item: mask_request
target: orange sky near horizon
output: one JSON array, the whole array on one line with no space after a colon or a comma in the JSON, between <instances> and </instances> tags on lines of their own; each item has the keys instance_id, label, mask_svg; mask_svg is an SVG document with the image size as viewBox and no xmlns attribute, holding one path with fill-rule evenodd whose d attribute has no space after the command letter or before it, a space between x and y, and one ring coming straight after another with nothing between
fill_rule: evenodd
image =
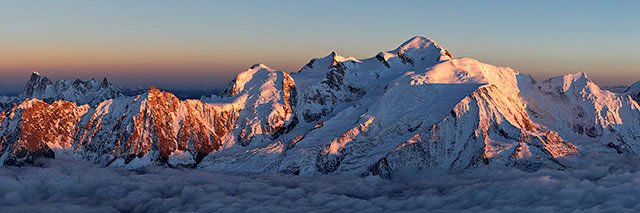
<instances>
[{"instance_id":1,"label":"orange sky near horizon","mask_svg":"<svg viewBox=\"0 0 640 213\"><path fill-rule=\"evenodd\" d=\"M0 93L20 91L33 70L53 79L83 79L107 77L116 85L134 88L155 85L161 88L180 89L222 88L238 74L256 63L262 63L279 70L295 72L311 59L325 56L334 50L342 55L363 58L371 57L382 51L394 49L404 41L416 35L432 38L456 57L468 57L499 66L509 66L523 73L532 75L539 80L568 73L585 72L600 85L627 85L639 80L640 32L634 20L640 20L640 3L633 1L621 1L616 4L593 1L562 1L509 2L479 1L460 3L438 1L434 2L413 0L394 4L384 1L371 1L366 4L354 1L328 1L323 4L277 0L269 2L215 2L184 1L179 3L168 1L110 1L106 2L78 1L24 1L0 1Z\"/></svg>"}]
</instances>

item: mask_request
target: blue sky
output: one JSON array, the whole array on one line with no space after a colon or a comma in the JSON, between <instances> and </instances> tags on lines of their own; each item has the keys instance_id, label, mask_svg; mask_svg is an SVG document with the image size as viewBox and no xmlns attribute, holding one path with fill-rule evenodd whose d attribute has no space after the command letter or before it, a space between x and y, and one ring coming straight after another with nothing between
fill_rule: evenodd
<instances>
[{"instance_id":1,"label":"blue sky","mask_svg":"<svg viewBox=\"0 0 640 213\"><path fill-rule=\"evenodd\" d=\"M296 71L311 58L326 56L332 49L343 55L369 57L380 51L394 48L414 35L422 35L434 39L457 57L472 57L491 64L509 66L540 79L566 73L584 71L598 83L606 85L627 84L639 79L640 33L640 3L632 1L178 1L1 1L0 6L0 80L0 91L19 91L32 70L36 70L54 79L69 78L98 78L107 77L117 84L133 88L152 84L167 88L213 88L223 86L239 72L258 62L286 71Z\"/></svg>"}]
</instances>

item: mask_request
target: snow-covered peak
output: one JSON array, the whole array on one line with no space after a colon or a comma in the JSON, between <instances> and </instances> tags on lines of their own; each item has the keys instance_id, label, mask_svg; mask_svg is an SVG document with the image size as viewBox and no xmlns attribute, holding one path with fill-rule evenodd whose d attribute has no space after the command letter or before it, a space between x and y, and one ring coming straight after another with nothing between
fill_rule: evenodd
<instances>
[{"instance_id":1,"label":"snow-covered peak","mask_svg":"<svg viewBox=\"0 0 640 213\"><path fill-rule=\"evenodd\" d=\"M578 92L584 89L588 89L592 91L600 91L600 88L596 84L591 81L585 73L581 72L578 73L568 74L561 76L551 78L542 83L550 88L556 90L556 92L560 92L564 93L572 91Z\"/></svg>"},{"instance_id":2,"label":"snow-covered peak","mask_svg":"<svg viewBox=\"0 0 640 213\"><path fill-rule=\"evenodd\" d=\"M257 70L264 69L268 70L273 71L271 68L266 65L261 63L257 63L257 64L252 65L249 70Z\"/></svg>"},{"instance_id":3,"label":"snow-covered peak","mask_svg":"<svg viewBox=\"0 0 640 213\"><path fill-rule=\"evenodd\" d=\"M266 65L259 63L253 65L248 69L238 74L236 78L230 83L223 93L223 96L234 96L244 91L247 84L252 81L261 82L266 82L269 78L269 73L278 72L278 71L272 69Z\"/></svg>"},{"instance_id":4,"label":"snow-covered peak","mask_svg":"<svg viewBox=\"0 0 640 213\"><path fill-rule=\"evenodd\" d=\"M152 85L153 86L149 87L148 92L147 90L146 94L153 95L159 94L163 92L157 88L156 87Z\"/></svg>"},{"instance_id":5,"label":"snow-covered peak","mask_svg":"<svg viewBox=\"0 0 640 213\"><path fill-rule=\"evenodd\" d=\"M331 53L324 57L311 59L299 72L306 72L306 70L311 70L315 69L315 73L316 72L329 70L330 66L335 65L338 63L347 62L345 61L361 62L357 58L349 56L343 56L334 51L331 52ZM322 69L316 69L316 68L320 67Z\"/></svg>"},{"instance_id":6,"label":"snow-covered peak","mask_svg":"<svg viewBox=\"0 0 640 213\"><path fill-rule=\"evenodd\" d=\"M64 100L74 102L81 105L84 104L90 104L94 105L108 99L124 96L123 94L105 78L101 81L93 79L87 81L83 81L78 79L72 80L59 80L54 82L36 72L33 72L25 87L24 91L20 96L21 99L36 98L50 102L57 100Z\"/></svg>"},{"instance_id":7,"label":"snow-covered peak","mask_svg":"<svg viewBox=\"0 0 640 213\"><path fill-rule=\"evenodd\" d=\"M580 108L585 109L591 108L597 111L600 111L604 109L615 109L628 102L628 97L626 101L618 95L610 91L601 88L595 83L589 79L585 73L575 73L562 76L551 78L537 85L538 90L542 92L542 94L563 100L569 100L573 103L582 103L581 105L587 104L584 106L580 106ZM620 119L612 119L617 116L604 116L607 118L602 118L603 122L601 123L618 123ZM555 109L549 111L561 111L556 109ZM532 98L536 100L540 98Z\"/></svg>"},{"instance_id":8,"label":"snow-covered peak","mask_svg":"<svg viewBox=\"0 0 640 213\"><path fill-rule=\"evenodd\" d=\"M25 90L26 93L31 93L35 90L45 87L53 83L46 77L42 76L37 72L33 71L26 85Z\"/></svg>"},{"instance_id":9,"label":"snow-covered peak","mask_svg":"<svg viewBox=\"0 0 640 213\"><path fill-rule=\"evenodd\" d=\"M507 94L512 95L518 95L519 91L517 78L518 72L508 67L499 67L483 63L474 59L468 58L459 58L440 63L428 69L423 73L411 73L411 85L434 84L471 84L494 85Z\"/></svg>"},{"instance_id":10,"label":"snow-covered peak","mask_svg":"<svg viewBox=\"0 0 640 213\"><path fill-rule=\"evenodd\" d=\"M32 78L35 77L39 77L40 75L40 73L36 71L33 71L31 76Z\"/></svg>"},{"instance_id":11,"label":"snow-covered peak","mask_svg":"<svg viewBox=\"0 0 640 213\"><path fill-rule=\"evenodd\" d=\"M422 48L426 48L432 45L433 44L435 44L435 41L431 39L421 36L415 36L401 44L400 49Z\"/></svg>"},{"instance_id":12,"label":"snow-covered peak","mask_svg":"<svg viewBox=\"0 0 640 213\"><path fill-rule=\"evenodd\" d=\"M328 58L332 58L335 63L338 63L348 61L360 61L354 57L348 56L343 56L334 51L333 51L326 57Z\"/></svg>"},{"instance_id":13,"label":"snow-covered peak","mask_svg":"<svg viewBox=\"0 0 640 213\"><path fill-rule=\"evenodd\" d=\"M563 77L565 81L566 82L585 83L587 83L591 81L585 72L579 72L578 73L568 74L564 75Z\"/></svg>"},{"instance_id":14,"label":"snow-covered peak","mask_svg":"<svg viewBox=\"0 0 640 213\"><path fill-rule=\"evenodd\" d=\"M390 52L398 55L402 57L402 55L418 55L422 56L426 53L431 54L440 54L440 60L449 60L453 58L451 54L446 50L438 45L434 40L425 37L419 36L415 36L401 44L398 48ZM415 52L420 54L411 54L408 52Z\"/></svg>"},{"instance_id":15,"label":"snow-covered peak","mask_svg":"<svg viewBox=\"0 0 640 213\"><path fill-rule=\"evenodd\" d=\"M245 71L240 73L224 92L223 97L228 98L243 99L243 108L239 115L234 135L242 146L250 145L254 141L270 140L269 134L281 134L282 131L286 131L285 126L293 124L294 126L296 122L293 116L293 109L296 104L296 87L293 78L285 72L274 70L263 64L255 64Z\"/></svg>"},{"instance_id":16,"label":"snow-covered peak","mask_svg":"<svg viewBox=\"0 0 640 213\"><path fill-rule=\"evenodd\" d=\"M104 78L103 79L100 85L100 88L108 88L112 86L110 82L108 81L106 77Z\"/></svg>"}]
</instances>

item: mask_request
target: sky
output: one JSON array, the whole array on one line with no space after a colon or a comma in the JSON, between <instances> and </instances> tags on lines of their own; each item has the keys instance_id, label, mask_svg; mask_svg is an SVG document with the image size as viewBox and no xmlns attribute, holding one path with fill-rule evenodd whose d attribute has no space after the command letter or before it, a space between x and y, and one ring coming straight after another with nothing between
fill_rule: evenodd
<instances>
[{"instance_id":1,"label":"sky","mask_svg":"<svg viewBox=\"0 0 640 213\"><path fill-rule=\"evenodd\" d=\"M640 80L640 41L640 28L637 23L640 19L640 1L381 1L162 1L64 1L0 0L0 92L20 92L32 70L54 79L93 78L99 79L106 77L116 85L132 88L142 88L153 85L163 88L189 90L224 87L238 73L257 63L263 63L275 69L294 73L311 59L325 56L334 50L342 55L363 58L371 57L381 51L393 49L412 36L419 35L432 38L456 57L471 57L490 64L510 67L540 79L570 73L585 72L600 85L625 85Z\"/></svg>"}]
</instances>

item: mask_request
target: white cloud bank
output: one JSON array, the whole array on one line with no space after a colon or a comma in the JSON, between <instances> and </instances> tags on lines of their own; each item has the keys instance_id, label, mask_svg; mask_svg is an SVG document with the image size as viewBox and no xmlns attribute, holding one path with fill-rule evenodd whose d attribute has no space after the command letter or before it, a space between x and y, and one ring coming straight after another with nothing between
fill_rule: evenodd
<instances>
[{"instance_id":1,"label":"white cloud bank","mask_svg":"<svg viewBox=\"0 0 640 213\"><path fill-rule=\"evenodd\" d=\"M319 177L299 177L268 175L253 177L243 177L211 173L198 170L182 169L152 168L142 172L136 172L110 168L102 168L82 163L56 160L48 161L43 167L0 168L0 212L137 212L235 212L239 211L254 212L304 212L313 211L330 212L334 211L345 212L353 211L364 212L442 210L461 211L534 211L538 212L580 210L610 211L615 212L640 208L640 176L638 159L620 157L599 162L611 162L606 164L587 163L577 164L564 171L554 170L543 170L535 172L527 172L506 168L485 168L469 171L463 174L411 174L385 181L377 177L360 178L327 176Z\"/></svg>"}]
</instances>

